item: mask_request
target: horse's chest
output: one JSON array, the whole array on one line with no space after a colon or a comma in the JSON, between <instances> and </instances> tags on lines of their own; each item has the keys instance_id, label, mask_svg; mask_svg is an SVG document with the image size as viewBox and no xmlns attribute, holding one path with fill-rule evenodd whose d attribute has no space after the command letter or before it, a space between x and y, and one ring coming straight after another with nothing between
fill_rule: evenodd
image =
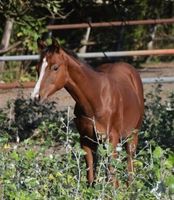
<instances>
[{"instance_id":1,"label":"horse's chest","mask_svg":"<svg viewBox=\"0 0 174 200\"><path fill-rule=\"evenodd\" d=\"M104 126L104 123L102 123L98 120L94 119L96 118L91 118L83 116L77 118L75 118L75 122L78 130L81 136L87 136L91 138L94 138L99 137L99 139L101 139L106 138L107 132L107 127Z\"/></svg>"}]
</instances>

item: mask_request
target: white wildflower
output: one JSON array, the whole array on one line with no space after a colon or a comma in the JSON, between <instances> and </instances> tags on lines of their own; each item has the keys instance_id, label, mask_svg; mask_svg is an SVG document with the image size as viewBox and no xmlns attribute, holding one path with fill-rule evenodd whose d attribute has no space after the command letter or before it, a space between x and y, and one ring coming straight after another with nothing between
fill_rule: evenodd
<instances>
[{"instance_id":1,"label":"white wildflower","mask_svg":"<svg viewBox=\"0 0 174 200\"><path fill-rule=\"evenodd\" d=\"M122 144L120 143L118 143L116 147L116 151L119 152L123 151L122 150Z\"/></svg>"}]
</instances>

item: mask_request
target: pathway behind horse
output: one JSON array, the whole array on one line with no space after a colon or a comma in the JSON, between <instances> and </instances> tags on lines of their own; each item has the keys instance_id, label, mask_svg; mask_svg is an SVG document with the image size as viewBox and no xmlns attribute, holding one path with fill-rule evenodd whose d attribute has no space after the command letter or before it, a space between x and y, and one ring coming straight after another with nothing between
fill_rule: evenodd
<instances>
[{"instance_id":1,"label":"pathway behind horse","mask_svg":"<svg viewBox=\"0 0 174 200\"><path fill-rule=\"evenodd\" d=\"M98 142L98 138L102 138L106 142L107 139L113 146L113 155L116 159L117 155L116 148L120 140L127 138L131 136L126 145L126 148L128 156L128 165L129 179L131 179L131 175L133 171L133 163L132 159L137 147L138 139L138 131L142 122L144 110L144 103L142 82L139 75L134 67L126 63L105 64L94 70L71 55L69 54L61 48L56 40L53 40L51 45L46 46L42 40L38 39L38 44L41 54L41 58L38 67L39 78L33 92L32 97L43 101L58 90L64 87L76 102L74 113L76 117L75 122L80 135L80 142L82 147L86 153L85 158L87 166L87 177L89 184L93 183L95 176L95 165ZM114 185L118 186L118 182L116 180ZM110 167L112 173L113 169Z\"/></svg>"}]
</instances>

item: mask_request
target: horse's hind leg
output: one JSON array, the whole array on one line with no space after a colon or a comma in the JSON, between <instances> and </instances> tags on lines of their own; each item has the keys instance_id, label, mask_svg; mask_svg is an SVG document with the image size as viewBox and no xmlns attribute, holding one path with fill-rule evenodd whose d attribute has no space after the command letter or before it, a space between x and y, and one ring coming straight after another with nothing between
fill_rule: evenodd
<instances>
[{"instance_id":1,"label":"horse's hind leg","mask_svg":"<svg viewBox=\"0 0 174 200\"><path fill-rule=\"evenodd\" d=\"M136 152L136 150L138 142L138 130L134 130L132 134L131 133L132 138L130 138L126 144L127 157L127 161L128 165L127 164L128 174L128 185L130 185L131 181L132 183L134 170L133 163L133 158Z\"/></svg>"}]
</instances>

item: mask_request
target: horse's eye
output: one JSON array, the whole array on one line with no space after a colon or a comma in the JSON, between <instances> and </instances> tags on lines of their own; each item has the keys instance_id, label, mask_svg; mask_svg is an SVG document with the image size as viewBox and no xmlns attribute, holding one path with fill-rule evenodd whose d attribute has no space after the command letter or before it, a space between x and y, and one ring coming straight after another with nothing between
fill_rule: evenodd
<instances>
[{"instance_id":1,"label":"horse's eye","mask_svg":"<svg viewBox=\"0 0 174 200\"><path fill-rule=\"evenodd\" d=\"M57 71L59 67L57 64L54 64L51 68L52 70Z\"/></svg>"}]
</instances>

